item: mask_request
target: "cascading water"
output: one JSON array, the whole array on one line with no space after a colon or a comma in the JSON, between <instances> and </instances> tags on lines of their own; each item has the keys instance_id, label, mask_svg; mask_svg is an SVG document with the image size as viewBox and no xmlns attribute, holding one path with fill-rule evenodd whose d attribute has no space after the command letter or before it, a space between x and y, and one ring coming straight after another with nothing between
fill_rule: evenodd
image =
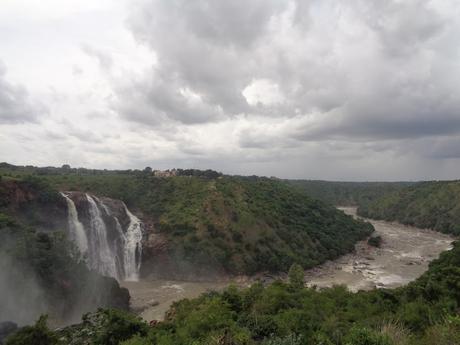
<instances>
[{"instance_id":1,"label":"cascading water","mask_svg":"<svg viewBox=\"0 0 460 345\"><path fill-rule=\"evenodd\" d=\"M130 223L125 235L124 256L125 280L138 280L138 273L140 268L140 264L142 233L141 221L129 211L125 204L123 204L126 213L130 219Z\"/></svg>"},{"instance_id":2,"label":"cascading water","mask_svg":"<svg viewBox=\"0 0 460 345\"><path fill-rule=\"evenodd\" d=\"M86 194L87 199L90 207L89 208L90 220L89 245L92 250L90 250L90 267L105 275L111 276L117 278L119 277L116 264L116 254L109 245L107 233L107 228L95 198L91 197L90 195Z\"/></svg>"},{"instance_id":3,"label":"cascading water","mask_svg":"<svg viewBox=\"0 0 460 345\"><path fill-rule=\"evenodd\" d=\"M105 202L92 195L80 193L84 201L80 200L80 209L84 205L85 210L84 217L86 226L80 221L78 212L71 191L68 195L60 193L66 199L68 210L70 237L75 241L81 253L85 254L88 266L102 274L125 280L138 280L142 250L142 223L136 216L131 213L124 203L117 201L119 208L112 212L113 208L109 207L115 200ZM125 231L123 228L118 217L124 218Z\"/></svg>"},{"instance_id":4,"label":"cascading water","mask_svg":"<svg viewBox=\"0 0 460 345\"><path fill-rule=\"evenodd\" d=\"M84 228L83 224L79 221L78 217L78 213L75 205L72 199L63 193L60 194L66 199L68 210L68 220L71 240L76 244L81 254L86 254L88 250L88 242L86 234Z\"/></svg>"}]
</instances>

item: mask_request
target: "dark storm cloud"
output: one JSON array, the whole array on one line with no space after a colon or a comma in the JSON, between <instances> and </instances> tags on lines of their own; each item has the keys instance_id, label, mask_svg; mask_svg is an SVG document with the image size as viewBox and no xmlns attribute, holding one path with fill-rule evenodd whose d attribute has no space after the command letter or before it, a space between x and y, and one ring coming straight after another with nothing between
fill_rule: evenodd
<instances>
[{"instance_id":1,"label":"dark storm cloud","mask_svg":"<svg viewBox=\"0 0 460 345\"><path fill-rule=\"evenodd\" d=\"M456 135L460 128L460 100L452 92L459 87L457 53L449 58L451 42L448 38L460 32L458 25L426 0L401 1L368 1L358 0L350 2L326 1L203 1L192 2L183 0L165 1L142 1L131 17L129 24L135 36L153 49L159 58L158 66L142 78L124 88L116 108L129 120L155 125L169 121L193 124L219 121L240 114L285 118L314 115L314 121L293 123L293 128L282 133L304 141L338 138L345 140L386 140L432 136ZM278 88L283 99L275 104L248 103L243 91L254 82L262 79L267 80ZM257 139L251 135L239 140L241 147L265 147L272 137L259 131ZM184 90L196 96L195 102Z\"/></svg>"},{"instance_id":2,"label":"dark storm cloud","mask_svg":"<svg viewBox=\"0 0 460 345\"><path fill-rule=\"evenodd\" d=\"M223 118L221 111L229 116L248 111L249 107L241 91L251 82L252 75L251 70L257 68L256 62L250 55L259 40L267 32L270 18L286 6L282 1L266 1L258 0L249 2L240 0L228 2L220 1L200 1L194 2L178 0L176 1L145 1L133 14L130 21L130 27L137 38L147 43L157 53L159 60L159 71L155 70L139 84L133 85L132 92L138 95L142 92L142 104L146 105L145 115L140 118L139 113L134 119L144 121L150 118L155 123L159 113L168 118L188 124L216 121ZM191 102L180 90L188 89L200 97L200 102ZM122 96L122 103L130 101ZM122 112L126 117L130 118L130 113ZM130 107L120 103L120 108Z\"/></svg>"},{"instance_id":3,"label":"dark storm cloud","mask_svg":"<svg viewBox=\"0 0 460 345\"><path fill-rule=\"evenodd\" d=\"M45 108L40 104L31 100L27 91L24 87L12 84L6 78L6 68L0 60L0 124L13 124L29 122L37 122L40 114L45 112Z\"/></svg>"}]
</instances>

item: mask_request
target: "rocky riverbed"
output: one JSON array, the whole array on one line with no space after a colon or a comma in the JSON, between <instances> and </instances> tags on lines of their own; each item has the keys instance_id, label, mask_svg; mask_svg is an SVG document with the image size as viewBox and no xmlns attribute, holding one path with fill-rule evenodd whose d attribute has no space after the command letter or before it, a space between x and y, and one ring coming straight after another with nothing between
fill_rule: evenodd
<instances>
[{"instance_id":1,"label":"rocky riverbed","mask_svg":"<svg viewBox=\"0 0 460 345\"><path fill-rule=\"evenodd\" d=\"M380 248L369 246L366 241L359 242L356 246L355 252L341 257L310 270L306 271L305 279L308 286L327 287L338 284L343 284L353 291L377 288L393 288L406 284L415 279L427 270L429 262L438 257L441 252L450 249L454 238L450 236L429 230L420 229L383 221L368 220L375 226L375 235L381 235L382 243ZM185 298L194 298L207 291L223 289L232 282L242 286L248 285L257 278L270 282L274 277L261 276L259 277L240 277L232 281L202 282L157 280L121 283L124 287L128 288L132 297L131 302L131 308L146 320L162 320L165 313L173 302ZM348 214L356 216L356 208L339 208ZM280 275L281 279L286 275Z\"/></svg>"},{"instance_id":2,"label":"rocky riverbed","mask_svg":"<svg viewBox=\"0 0 460 345\"><path fill-rule=\"evenodd\" d=\"M418 277L427 270L429 262L438 257L440 253L451 248L454 238L448 235L429 230L406 226L396 223L366 219L374 225L375 231L374 235L382 236L382 243L380 248L369 246L366 241L359 242L356 246L355 252L344 256L336 260L328 262L306 272L306 281L309 286L327 287L337 284L343 284L353 291L377 288L393 288L404 285ZM341 208L345 213L356 216L356 208Z\"/></svg>"}]
</instances>

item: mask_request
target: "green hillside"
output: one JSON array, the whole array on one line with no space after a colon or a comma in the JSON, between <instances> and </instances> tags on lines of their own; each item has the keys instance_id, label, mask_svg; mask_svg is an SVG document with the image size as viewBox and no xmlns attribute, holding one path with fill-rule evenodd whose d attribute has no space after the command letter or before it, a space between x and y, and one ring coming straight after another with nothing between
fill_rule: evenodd
<instances>
[{"instance_id":1,"label":"green hillside","mask_svg":"<svg viewBox=\"0 0 460 345\"><path fill-rule=\"evenodd\" d=\"M1 171L6 179L16 178L44 183L57 190L71 190L86 191L99 195L123 200L132 209L143 215L144 220L154 223L154 229L167 239L171 257L200 265L221 267L227 272L248 274L265 270L274 271L287 270L294 261L307 268L336 257L352 250L355 242L368 236L373 230L370 224L355 220L325 203L318 201L280 181L266 178L221 176L205 172L201 175L195 172L194 176L154 177L149 171L125 172L93 171L39 170L31 168L15 169L4 167Z\"/></svg>"},{"instance_id":2,"label":"green hillside","mask_svg":"<svg viewBox=\"0 0 460 345\"><path fill-rule=\"evenodd\" d=\"M289 184L307 193L312 197L333 205L348 206L357 206L366 205L388 193L398 191L415 183L412 182L344 182L332 181L310 180L284 180Z\"/></svg>"},{"instance_id":3,"label":"green hillside","mask_svg":"<svg viewBox=\"0 0 460 345\"><path fill-rule=\"evenodd\" d=\"M358 211L360 215L371 218L402 222L404 224L416 226L422 228L429 228L442 232L456 235L460 235L460 181L435 181L421 183L405 188L401 190L384 196L367 205L361 206Z\"/></svg>"}]
</instances>

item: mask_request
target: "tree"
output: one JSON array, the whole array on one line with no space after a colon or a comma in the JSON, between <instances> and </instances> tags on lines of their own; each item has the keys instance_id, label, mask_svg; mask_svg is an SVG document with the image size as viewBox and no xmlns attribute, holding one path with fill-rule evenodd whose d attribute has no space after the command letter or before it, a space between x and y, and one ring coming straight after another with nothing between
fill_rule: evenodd
<instances>
[{"instance_id":1,"label":"tree","mask_svg":"<svg viewBox=\"0 0 460 345\"><path fill-rule=\"evenodd\" d=\"M58 343L58 338L56 334L50 330L47 326L47 316L42 314L34 326L26 326L7 338L6 345L28 345L32 344L37 345L54 345Z\"/></svg>"},{"instance_id":2,"label":"tree","mask_svg":"<svg viewBox=\"0 0 460 345\"><path fill-rule=\"evenodd\" d=\"M304 272L303 268L299 264L295 263L290 267L288 274L288 277L289 283L293 288L299 289L303 287L304 285Z\"/></svg>"}]
</instances>

